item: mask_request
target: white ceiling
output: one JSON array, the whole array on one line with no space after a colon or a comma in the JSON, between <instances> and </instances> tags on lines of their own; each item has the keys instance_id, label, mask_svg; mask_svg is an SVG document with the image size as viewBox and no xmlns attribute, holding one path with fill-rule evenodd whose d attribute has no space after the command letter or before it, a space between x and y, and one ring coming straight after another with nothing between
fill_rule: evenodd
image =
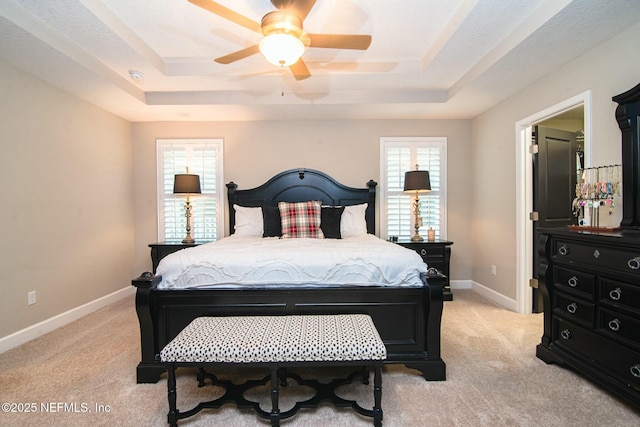
<instances>
[{"instance_id":1,"label":"white ceiling","mask_svg":"<svg viewBox=\"0 0 640 427\"><path fill-rule=\"evenodd\" d=\"M0 58L91 103L131 121L180 120L380 119L471 118L640 20L640 0L318 0L303 24L309 33L372 34L372 43L367 51L308 48L303 57L313 77L297 82L288 70L275 67L258 54L228 65L217 64L212 59L258 43L261 35L211 13L184 0L0 0ZM275 9L269 0L216 0L220 4L259 22L263 15ZM143 80L132 80L129 69L144 73Z\"/></svg>"}]
</instances>

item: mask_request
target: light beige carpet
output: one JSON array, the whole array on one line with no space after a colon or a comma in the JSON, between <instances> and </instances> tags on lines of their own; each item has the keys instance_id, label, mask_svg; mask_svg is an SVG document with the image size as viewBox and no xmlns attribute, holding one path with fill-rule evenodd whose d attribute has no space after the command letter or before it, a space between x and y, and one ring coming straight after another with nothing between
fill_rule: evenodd
<instances>
[{"instance_id":1,"label":"light beige carpet","mask_svg":"<svg viewBox=\"0 0 640 427\"><path fill-rule=\"evenodd\" d=\"M447 380L443 382L427 382L415 371L399 366L386 366L383 372L383 426L640 426L640 413L573 372L554 365L547 365L535 357L535 348L542 334L542 315L518 315L500 308L469 290L454 292L454 301L445 303L442 333L442 355L447 364ZM69 325L0 355L0 401L11 403L21 413L0 412L0 426L164 426L168 409L165 378L156 384L136 384L135 367L139 360L139 333L133 298L126 298ZM302 410L293 418L283 421L282 426L370 426L372 422L348 409L336 409L328 404L313 410ZM180 426L269 426L268 422L257 417L253 411L240 411L231 403L218 410L206 410L194 417L180 422ZM220 389L210 386L198 389L191 370L180 370L178 382L178 408L186 410L201 400L209 400L220 395ZM356 383L340 390L343 397L355 399L365 407L372 407L372 387ZM308 396L308 391L293 384L283 389L281 408L285 410L294 396ZM220 374L226 377L262 377L262 371L237 369ZM269 409L268 392L262 395L255 388L249 397L265 402L264 409Z\"/></svg>"}]
</instances>

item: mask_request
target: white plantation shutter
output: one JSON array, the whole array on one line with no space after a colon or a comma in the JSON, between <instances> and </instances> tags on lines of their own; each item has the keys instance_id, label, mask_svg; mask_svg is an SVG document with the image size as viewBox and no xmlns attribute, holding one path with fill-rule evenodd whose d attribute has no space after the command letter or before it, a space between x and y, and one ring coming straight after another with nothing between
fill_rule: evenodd
<instances>
[{"instance_id":1,"label":"white plantation shutter","mask_svg":"<svg viewBox=\"0 0 640 427\"><path fill-rule=\"evenodd\" d=\"M387 193L386 199L381 199L381 207L386 213L386 223L381 223L383 238L390 236L397 236L400 238L409 238L412 225L411 219L408 214L411 210L411 199L403 192L404 182L404 175L411 162L410 148L401 146L389 146L386 150L386 161L387 179L383 180L381 188L385 188Z\"/></svg>"},{"instance_id":2,"label":"white plantation shutter","mask_svg":"<svg viewBox=\"0 0 640 427\"><path fill-rule=\"evenodd\" d=\"M175 174L190 173L199 175L202 195L189 196L192 204L191 235L197 241L215 240L223 235L224 219L224 194L222 178L222 164L223 142L220 138L210 140L157 140L158 178L158 241L182 240L186 236L185 195L173 195L173 187Z\"/></svg>"},{"instance_id":3,"label":"white plantation shutter","mask_svg":"<svg viewBox=\"0 0 640 427\"><path fill-rule=\"evenodd\" d=\"M413 138L400 137L394 138L386 137L381 139L381 165L380 206L381 210L380 221L381 237L385 239L391 236L396 236L400 239L409 239L414 233L414 218L412 205L416 193L410 194L403 192L405 171L415 170L417 164L420 170L425 170L429 171L432 192L419 194L421 216L423 220L423 225L420 229L420 235L426 239L428 229L433 228L436 233L436 239L446 239L446 202L445 198L446 174L446 138L442 137L435 138L431 137Z\"/></svg>"}]
</instances>

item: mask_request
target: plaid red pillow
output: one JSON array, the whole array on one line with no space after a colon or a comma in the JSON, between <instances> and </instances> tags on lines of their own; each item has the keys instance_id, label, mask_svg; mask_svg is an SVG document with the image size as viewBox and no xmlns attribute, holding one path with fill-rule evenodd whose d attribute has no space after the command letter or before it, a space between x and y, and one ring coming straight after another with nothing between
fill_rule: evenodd
<instances>
[{"instance_id":1,"label":"plaid red pillow","mask_svg":"<svg viewBox=\"0 0 640 427\"><path fill-rule=\"evenodd\" d=\"M278 205L280 211L282 234L282 238L324 238L324 235L320 227L321 223L321 201L308 201L295 203L283 202L279 202Z\"/></svg>"}]
</instances>

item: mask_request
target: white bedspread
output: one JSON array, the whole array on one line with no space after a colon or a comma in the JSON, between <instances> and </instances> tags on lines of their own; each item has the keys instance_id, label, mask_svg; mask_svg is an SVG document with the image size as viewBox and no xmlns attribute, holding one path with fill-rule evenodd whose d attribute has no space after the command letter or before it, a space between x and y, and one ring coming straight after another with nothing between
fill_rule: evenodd
<instances>
[{"instance_id":1,"label":"white bedspread","mask_svg":"<svg viewBox=\"0 0 640 427\"><path fill-rule=\"evenodd\" d=\"M180 289L226 285L259 286L272 284L281 285L349 285L422 286L420 274L427 272L427 267L416 252L371 235L342 239L287 239L232 236L199 246L178 251L163 258L157 268L157 274L163 276L159 288Z\"/></svg>"}]
</instances>

